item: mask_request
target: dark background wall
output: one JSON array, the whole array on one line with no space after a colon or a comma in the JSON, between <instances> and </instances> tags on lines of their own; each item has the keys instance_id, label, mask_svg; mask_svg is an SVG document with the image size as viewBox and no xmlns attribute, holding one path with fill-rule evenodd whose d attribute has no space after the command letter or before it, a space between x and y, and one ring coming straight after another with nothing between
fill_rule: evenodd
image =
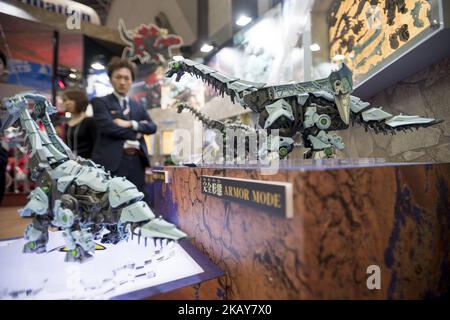
<instances>
[{"instance_id":1,"label":"dark background wall","mask_svg":"<svg viewBox=\"0 0 450 320\"><path fill-rule=\"evenodd\" d=\"M347 152L349 156L370 157L383 157L390 161L427 161L446 162L450 161L450 56L439 62L401 81L395 85L377 94L369 100L374 105L381 106L387 111L394 114L405 114L426 116L444 120L442 124L412 132L402 133L392 136L377 135L365 132L363 128L353 128L350 132L350 136L345 138L349 148Z\"/></svg>"}]
</instances>

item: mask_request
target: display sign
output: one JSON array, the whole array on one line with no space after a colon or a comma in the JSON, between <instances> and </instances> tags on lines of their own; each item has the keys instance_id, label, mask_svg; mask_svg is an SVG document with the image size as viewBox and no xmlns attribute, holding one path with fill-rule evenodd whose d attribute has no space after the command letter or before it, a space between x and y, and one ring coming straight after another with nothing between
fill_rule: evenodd
<instances>
[{"instance_id":1,"label":"display sign","mask_svg":"<svg viewBox=\"0 0 450 320\"><path fill-rule=\"evenodd\" d=\"M202 193L226 200L237 202L243 204L272 213L276 215L291 218L293 217L293 195L291 183L232 178L227 178L215 176L201 176Z\"/></svg>"},{"instance_id":2,"label":"display sign","mask_svg":"<svg viewBox=\"0 0 450 320\"><path fill-rule=\"evenodd\" d=\"M75 12L79 13L81 20L85 22L89 22L95 24L100 25L100 19L98 15L95 10L88 6L74 1L66 0L18 0L19 2L54 13L61 14L67 16L71 16Z\"/></svg>"},{"instance_id":3,"label":"display sign","mask_svg":"<svg viewBox=\"0 0 450 320\"><path fill-rule=\"evenodd\" d=\"M9 76L7 82L13 84L30 87L40 91L45 92L50 91L51 87L52 71L51 66L47 64L43 64L35 63L28 61L24 61L15 59L11 59L8 64Z\"/></svg>"}]
</instances>

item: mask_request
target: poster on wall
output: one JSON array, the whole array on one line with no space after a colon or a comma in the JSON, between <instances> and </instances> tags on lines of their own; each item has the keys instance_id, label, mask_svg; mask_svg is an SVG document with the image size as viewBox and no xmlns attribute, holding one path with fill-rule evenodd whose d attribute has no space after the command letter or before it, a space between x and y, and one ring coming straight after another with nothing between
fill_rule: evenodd
<instances>
[{"instance_id":1,"label":"poster on wall","mask_svg":"<svg viewBox=\"0 0 450 320\"><path fill-rule=\"evenodd\" d=\"M164 74L168 61L176 54L183 43L183 39L179 36L174 34L169 34L167 29L157 27L154 23L142 24L133 29L127 29L124 21L120 18L118 29L120 35L126 46L123 51L122 57L138 63L138 80L133 85L130 93L131 97L142 104L147 109L161 108L163 106L162 99L162 87L166 82Z\"/></svg>"},{"instance_id":2,"label":"poster on wall","mask_svg":"<svg viewBox=\"0 0 450 320\"><path fill-rule=\"evenodd\" d=\"M353 72L355 82L358 83L368 73L425 30L429 29L432 19L431 15L432 5L430 1L403 0L398 2L390 1L381 2L375 1L361 1L355 6L353 0L336 1L330 9L329 20L330 24L329 37L330 59L339 62L345 62Z\"/></svg>"},{"instance_id":3,"label":"poster on wall","mask_svg":"<svg viewBox=\"0 0 450 320\"><path fill-rule=\"evenodd\" d=\"M149 64L164 65L174 54L174 50L180 48L183 43L182 37L174 34L168 34L168 30L159 27L152 23L146 24L142 24L136 28L128 30L125 25L124 21L120 19L118 28L121 38L127 45L124 49L122 56L123 57L131 60L138 61L142 64Z\"/></svg>"},{"instance_id":4,"label":"poster on wall","mask_svg":"<svg viewBox=\"0 0 450 320\"><path fill-rule=\"evenodd\" d=\"M8 62L8 77L6 82L11 84L29 87L41 92L49 92L51 89L52 73L52 69L50 65L41 63L33 63L33 62L15 59L10 59Z\"/></svg>"}]
</instances>

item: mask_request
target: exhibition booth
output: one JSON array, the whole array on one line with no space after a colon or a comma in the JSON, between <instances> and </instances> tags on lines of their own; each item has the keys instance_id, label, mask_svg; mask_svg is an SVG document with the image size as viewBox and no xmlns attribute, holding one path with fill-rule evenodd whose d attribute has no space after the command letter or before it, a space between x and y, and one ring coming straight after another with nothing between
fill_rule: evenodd
<instances>
[{"instance_id":1,"label":"exhibition booth","mask_svg":"<svg viewBox=\"0 0 450 320\"><path fill-rule=\"evenodd\" d=\"M103 3L104 15L99 16L85 0L79 9L71 2L1 1L0 32L5 69L1 84L0 129L3 146L8 150L6 190L0 212L9 222L0 223L0 299L182 299L211 300L369 300L435 299L449 296L450 205L449 199L450 175L450 2L445 0L419 1L410 0L394 1L220 1L165 2L139 1L125 6L119 0ZM89 101L85 116L97 123L95 148L105 150L118 142L121 166L125 157L137 156L145 165L145 185L141 186L129 175L110 167L115 153L83 159L65 138L72 115L64 106L64 92L70 89L83 90ZM123 68L132 77L124 95L113 77ZM10 225L19 226L17 234L3 233ZM118 68L111 69L113 56L122 58ZM234 22L235 14L245 10L251 13ZM228 20L220 25L222 13L227 12ZM145 114L137 118L139 107Z\"/></svg>"}]
</instances>

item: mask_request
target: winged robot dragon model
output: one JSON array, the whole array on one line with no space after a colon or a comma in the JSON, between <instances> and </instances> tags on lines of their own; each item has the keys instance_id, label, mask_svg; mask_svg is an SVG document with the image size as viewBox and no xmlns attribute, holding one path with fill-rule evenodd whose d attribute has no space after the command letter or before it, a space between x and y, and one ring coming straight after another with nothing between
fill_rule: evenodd
<instances>
[{"instance_id":1,"label":"winged robot dragon model","mask_svg":"<svg viewBox=\"0 0 450 320\"><path fill-rule=\"evenodd\" d=\"M343 150L345 146L341 137L331 132L349 129L350 124L359 124L377 134L394 134L398 131L406 131L438 124L441 120L413 115L393 115L379 107L375 107L355 96L351 95L353 88L352 72L344 63L338 71L333 72L326 78L314 81L291 84L268 86L264 83L251 82L227 75L207 66L188 59L170 62L165 76L170 77L176 75L176 82L186 73L199 78L212 87L223 96L228 95L233 103L238 102L241 106L259 114L258 129L266 129L269 135L271 130L278 129L279 135L272 135L274 143L268 143L270 152L278 152L280 158L285 158L297 145L294 140L296 135L300 134L302 147L308 148L303 157L309 159L334 158L337 150ZM178 112L188 109L209 128L222 130L229 127L226 123L214 120L183 103L178 105ZM253 131L248 128L244 128L248 132Z\"/></svg>"}]
</instances>

